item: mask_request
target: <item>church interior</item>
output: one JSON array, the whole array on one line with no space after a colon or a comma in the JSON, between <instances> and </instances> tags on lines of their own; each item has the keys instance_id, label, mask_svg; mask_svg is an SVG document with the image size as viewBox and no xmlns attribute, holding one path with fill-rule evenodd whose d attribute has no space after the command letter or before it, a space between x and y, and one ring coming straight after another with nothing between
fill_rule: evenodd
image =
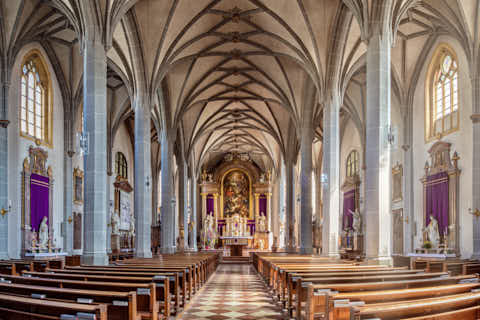
<instances>
[{"instance_id":1,"label":"church interior","mask_svg":"<svg viewBox=\"0 0 480 320\"><path fill-rule=\"evenodd\" d=\"M429 320L480 320L480 0L0 0L0 320L91 319L103 320L224 319Z\"/></svg>"}]
</instances>

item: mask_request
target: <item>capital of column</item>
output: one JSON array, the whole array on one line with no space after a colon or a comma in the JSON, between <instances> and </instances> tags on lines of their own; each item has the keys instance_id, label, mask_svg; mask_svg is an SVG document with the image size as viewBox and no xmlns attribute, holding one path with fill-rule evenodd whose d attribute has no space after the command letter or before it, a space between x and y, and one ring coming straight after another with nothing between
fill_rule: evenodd
<instances>
[{"instance_id":1,"label":"capital of column","mask_svg":"<svg viewBox=\"0 0 480 320\"><path fill-rule=\"evenodd\" d=\"M480 114L472 114L470 117L470 118L472 122L472 123L476 123L480 122Z\"/></svg>"}]
</instances>

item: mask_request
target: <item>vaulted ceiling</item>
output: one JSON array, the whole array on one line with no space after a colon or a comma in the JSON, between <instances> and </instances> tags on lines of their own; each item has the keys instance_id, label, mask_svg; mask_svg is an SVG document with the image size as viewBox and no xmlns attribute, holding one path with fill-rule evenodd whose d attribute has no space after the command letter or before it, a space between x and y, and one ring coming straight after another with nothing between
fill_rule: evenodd
<instances>
[{"instance_id":1,"label":"vaulted ceiling","mask_svg":"<svg viewBox=\"0 0 480 320\"><path fill-rule=\"evenodd\" d=\"M229 152L247 153L261 168L276 167L283 157L298 151L298 136L305 107L311 108L316 129L314 151L320 157L322 138L322 108L331 88L339 88L344 98L341 115L344 123L352 119L360 132L364 131L365 55L369 21L375 19L383 4L390 4L388 27L395 31L392 58L393 93L407 110L418 80L418 70L438 35L447 34L458 40L471 61L477 61L479 48L479 0L277 0L11 0L0 2L0 18L2 66L13 63L20 48L28 42L40 41L48 54L61 85L62 95L73 115L81 105L82 79L83 70L80 44L84 35L93 29L98 30L108 50L108 90L121 98L111 100L109 124L113 135L121 122L131 118L132 110L127 98L142 83L153 97L161 89L162 99L152 99L154 138L163 130L173 130L189 162L207 166L215 163ZM313 85L317 93L317 102L312 106L306 106L306 87ZM474 63L471 69L478 69L478 64Z\"/></svg>"}]
</instances>

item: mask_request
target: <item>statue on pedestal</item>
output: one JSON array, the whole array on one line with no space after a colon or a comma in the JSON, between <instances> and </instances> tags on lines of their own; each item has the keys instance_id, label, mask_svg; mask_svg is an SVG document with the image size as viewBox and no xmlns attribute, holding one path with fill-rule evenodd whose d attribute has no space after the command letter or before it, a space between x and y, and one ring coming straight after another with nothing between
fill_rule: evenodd
<instances>
[{"instance_id":1,"label":"statue on pedestal","mask_svg":"<svg viewBox=\"0 0 480 320\"><path fill-rule=\"evenodd\" d=\"M428 237L429 242L430 241L432 248L438 248L440 235L439 232L438 226L438 222L434 216L430 214L430 221L426 229Z\"/></svg>"},{"instance_id":2,"label":"statue on pedestal","mask_svg":"<svg viewBox=\"0 0 480 320\"><path fill-rule=\"evenodd\" d=\"M110 221L111 227L111 246L112 252L117 253L120 249L120 233L119 226L120 220L119 213L112 211L111 216L111 223Z\"/></svg>"},{"instance_id":3,"label":"statue on pedestal","mask_svg":"<svg viewBox=\"0 0 480 320\"><path fill-rule=\"evenodd\" d=\"M207 249L213 249L215 245L215 237L216 239L215 230L215 225L213 216L209 215L206 217L205 224L205 236L204 240L205 242L204 247Z\"/></svg>"},{"instance_id":4,"label":"statue on pedestal","mask_svg":"<svg viewBox=\"0 0 480 320\"><path fill-rule=\"evenodd\" d=\"M262 212L258 218L258 231L261 232L265 232L266 230L266 219Z\"/></svg>"},{"instance_id":5,"label":"statue on pedestal","mask_svg":"<svg viewBox=\"0 0 480 320\"><path fill-rule=\"evenodd\" d=\"M49 230L47 222L48 218L45 216L44 216L40 224L39 229L39 234L38 239L39 237L38 246L41 249L46 249L48 244L49 236Z\"/></svg>"},{"instance_id":6,"label":"statue on pedestal","mask_svg":"<svg viewBox=\"0 0 480 320\"><path fill-rule=\"evenodd\" d=\"M352 227L355 234L361 234L361 216L358 208L354 210L356 211L349 210L353 217L353 220Z\"/></svg>"}]
</instances>

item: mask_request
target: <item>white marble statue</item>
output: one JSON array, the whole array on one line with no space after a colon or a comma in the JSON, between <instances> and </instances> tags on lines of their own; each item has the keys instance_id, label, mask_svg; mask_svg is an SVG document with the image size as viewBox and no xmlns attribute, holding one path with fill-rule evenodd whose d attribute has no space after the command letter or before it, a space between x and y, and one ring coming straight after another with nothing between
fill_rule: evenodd
<instances>
[{"instance_id":1,"label":"white marble statue","mask_svg":"<svg viewBox=\"0 0 480 320\"><path fill-rule=\"evenodd\" d=\"M49 237L49 230L47 222L48 218L45 216L44 216L40 224L38 234L38 239L39 237L38 243L38 247L42 249L43 249L47 248Z\"/></svg>"},{"instance_id":2,"label":"white marble statue","mask_svg":"<svg viewBox=\"0 0 480 320\"><path fill-rule=\"evenodd\" d=\"M439 232L438 226L438 222L433 215L430 215L430 222L426 228L429 240L432 246L432 248L438 248L440 235Z\"/></svg>"},{"instance_id":3,"label":"white marble statue","mask_svg":"<svg viewBox=\"0 0 480 320\"><path fill-rule=\"evenodd\" d=\"M111 230L112 235L119 235L120 233L119 228L120 218L118 213L114 211L113 213L112 211L111 222L111 226L112 232Z\"/></svg>"},{"instance_id":4,"label":"white marble statue","mask_svg":"<svg viewBox=\"0 0 480 320\"><path fill-rule=\"evenodd\" d=\"M264 215L260 215L258 218L258 231L261 232L265 232L266 230L266 220Z\"/></svg>"},{"instance_id":5,"label":"white marble statue","mask_svg":"<svg viewBox=\"0 0 480 320\"><path fill-rule=\"evenodd\" d=\"M349 210L353 217L353 220L352 227L355 233L360 234L361 232L361 216L359 211L358 208L355 211Z\"/></svg>"},{"instance_id":6,"label":"white marble statue","mask_svg":"<svg viewBox=\"0 0 480 320\"><path fill-rule=\"evenodd\" d=\"M135 236L135 218L133 214L131 216L129 230L129 235L131 236Z\"/></svg>"}]
</instances>

